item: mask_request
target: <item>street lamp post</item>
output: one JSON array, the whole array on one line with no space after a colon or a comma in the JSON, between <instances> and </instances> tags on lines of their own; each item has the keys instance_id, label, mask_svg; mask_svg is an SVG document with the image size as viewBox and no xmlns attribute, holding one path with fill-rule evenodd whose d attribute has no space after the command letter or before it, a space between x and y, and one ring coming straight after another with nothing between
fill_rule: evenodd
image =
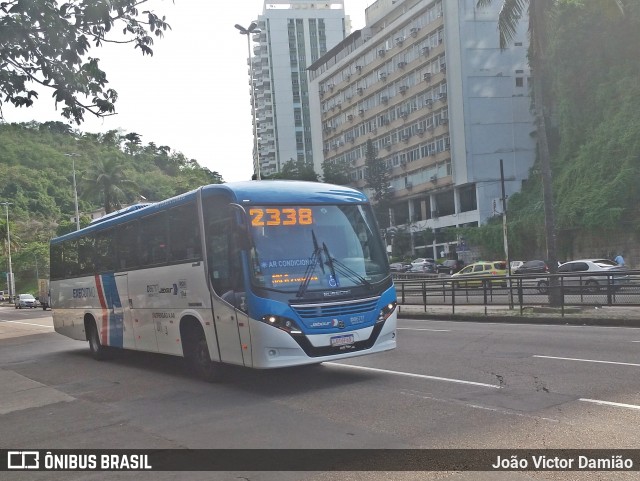
<instances>
[{"instance_id":1,"label":"street lamp post","mask_svg":"<svg viewBox=\"0 0 640 481\"><path fill-rule=\"evenodd\" d=\"M254 173L256 180L261 180L260 169L260 158L258 148L258 133L256 113L256 107L255 92L253 76L253 68L251 58L251 42L250 35L256 33L260 33L261 29L257 28L257 22L252 22L247 29L238 24L234 27L239 30L239 33L247 36L247 45L249 65L250 82L251 92L252 117L253 125L254 149Z\"/></svg>"},{"instance_id":2,"label":"street lamp post","mask_svg":"<svg viewBox=\"0 0 640 481\"><path fill-rule=\"evenodd\" d=\"M80 230L79 214L78 203L78 199L76 181L75 161L74 157L78 154L64 154L64 155L72 158L73 180L74 197L75 207L75 217L77 230Z\"/></svg>"},{"instance_id":3,"label":"street lamp post","mask_svg":"<svg viewBox=\"0 0 640 481\"><path fill-rule=\"evenodd\" d=\"M15 284L12 271L11 248L10 231L9 222L9 211L8 206L14 204L9 202L0 202L1 205L2 203L5 207L6 215L7 237L8 254L9 268L8 287L9 295L11 301L15 295Z\"/></svg>"}]
</instances>

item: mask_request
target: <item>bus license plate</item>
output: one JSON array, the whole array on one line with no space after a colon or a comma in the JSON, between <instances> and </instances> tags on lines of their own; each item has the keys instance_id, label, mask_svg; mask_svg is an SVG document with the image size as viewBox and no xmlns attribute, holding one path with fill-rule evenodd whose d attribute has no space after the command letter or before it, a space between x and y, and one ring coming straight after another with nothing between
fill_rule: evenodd
<instances>
[{"instance_id":1,"label":"bus license plate","mask_svg":"<svg viewBox=\"0 0 640 481\"><path fill-rule=\"evenodd\" d=\"M349 345L354 343L354 338L353 334L348 334L350 335L345 335L333 337L330 340L331 346L333 347L340 346Z\"/></svg>"}]
</instances>

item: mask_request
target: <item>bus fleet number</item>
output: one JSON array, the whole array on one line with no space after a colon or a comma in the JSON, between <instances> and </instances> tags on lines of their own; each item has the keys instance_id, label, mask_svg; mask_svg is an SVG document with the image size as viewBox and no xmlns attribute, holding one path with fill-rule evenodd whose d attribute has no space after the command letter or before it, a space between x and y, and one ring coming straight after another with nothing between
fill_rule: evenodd
<instances>
[{"instance_id":1,"label":"bus fleet number","mask_svg":"<svg viewBox=\"0 0 640 481\"><path fill-rule=\"evenodd\" d=\"M312 210L308 208L252 208L248 211L251 217L251 225L255 227L266 226L278 226L304 225L308 225L312 224Z\"/></svg>"}]
</instances>

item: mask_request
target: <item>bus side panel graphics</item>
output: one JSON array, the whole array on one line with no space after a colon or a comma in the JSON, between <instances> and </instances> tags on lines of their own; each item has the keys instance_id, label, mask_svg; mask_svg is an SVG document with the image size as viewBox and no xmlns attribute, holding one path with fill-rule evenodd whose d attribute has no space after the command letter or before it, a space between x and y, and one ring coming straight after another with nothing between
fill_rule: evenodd
<instances>
[{"instance_id":1,"label":"bus side panel graphics","mask_svg":"<svg viewBox=\"0 0 640 481\"><path fill-rule=\"evenodd\" d=\"M116 283L114 273L95 276L98 295L102 312L102 322L100 327L102 342L110 346L123 348L123 310Z\"/></svg>"}]
</instances>

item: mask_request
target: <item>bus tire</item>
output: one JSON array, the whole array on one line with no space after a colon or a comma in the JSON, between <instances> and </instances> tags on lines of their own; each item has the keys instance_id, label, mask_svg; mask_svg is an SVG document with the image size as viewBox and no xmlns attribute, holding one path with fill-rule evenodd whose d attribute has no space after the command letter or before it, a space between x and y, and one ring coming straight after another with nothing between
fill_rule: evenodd
<instances>
[{"instance_id":1,"label":"bus tire","mask_svg":"<svg viewBox=\"0 0 640 481\"><path fill-rule=\"evenodd\" d=\"M221 366L216 362L211 360L208 346L205 335L200 326L195 327L191 327L185 341L184 354L188 362L193 373L202 379L208 382L213 382L219 380L220 376Z\"/></svg>"},{"instance_id":2,"label":"bus tire","mask_svg":"<svg viewBox=\"0 0 640 481\"><path fill-rule=\"evenodd\" d=\"M101 344L98 330L94 319L87 319L86 322L86 333L92 357L97 360L100 361L104 360L108 358L108 347Z\"/></svg>"},{"instance_id":3,"label":"bus tire","mask_svg":"<svg viewBox=\"0 0 640 481\"><path fill-rule=\"evenodd\" d=\"M594 280L589 280L585 282L586 290L586 291L592 293L598 292L600 288L598 281Z\"/></svg>"},{"instance_id":4,"label":"bus tire","mask_svg":"<svg viewBox=\"0 0 640 481\"><path fill-rule=\"evenodd\" d=\"M542 280L538 282L537 287L540 294L547 294L548 292L548 281L544 280Z\"/></svg>"}]
</instances>

